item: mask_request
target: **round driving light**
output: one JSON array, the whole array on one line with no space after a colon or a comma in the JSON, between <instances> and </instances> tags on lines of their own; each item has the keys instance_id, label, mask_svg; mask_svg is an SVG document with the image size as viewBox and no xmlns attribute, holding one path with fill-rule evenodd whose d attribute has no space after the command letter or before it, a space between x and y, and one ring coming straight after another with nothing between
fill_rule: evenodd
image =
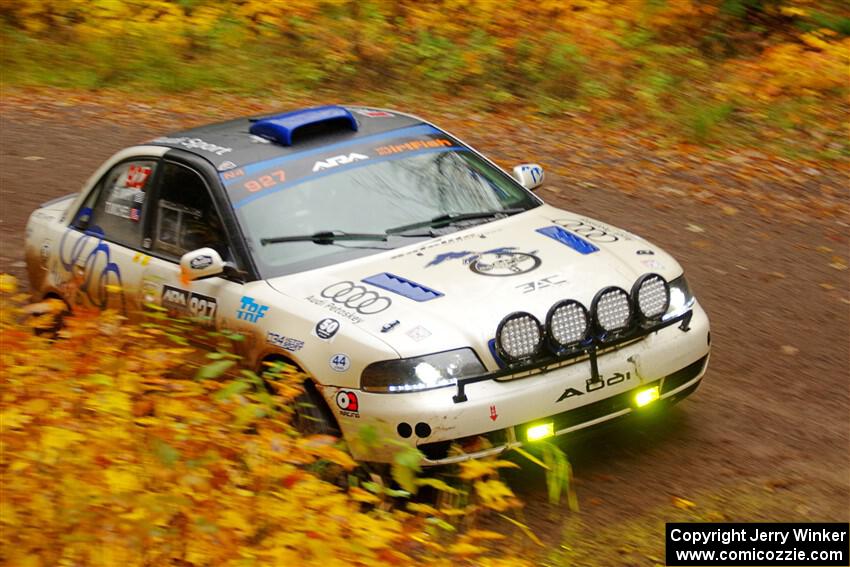
<instances>
[{"instance_id":1,"label":"round driving light","mask_svg":"<svg viewBox=\"0 0 850 567\"><path fill-rule=\"evenodd\" d=\"M510 362L531 358L540 352L544 336L541 324L535 316L525 312L516 312L505 317L499 325L496 334L496 344L499 355Z\"/></svg>"},{"instance_id":2,"label":"round driving light","mask_svg":"<svg viewBox=\"0 0 850 567\"><path fill-rule=\"evenodd\" d=\"M589 325L589 318L587 310L580 302L573 300L565 300L555 304L548 312L546 327L552 340L558 347L565 348L576 345L581 342L587 337Z\"/></svg>"},{"instance_id":3,"label":"round driving light","mask_svg":"<svg viewBox=\"0 0 850 567\"><path fill-rule=\"evenodd\" d=\"M632 321L632 304L628 293L620 287L606 287L598 293L594 299L591 309L595 323L599 329L607 333L616 333L625 330Z\"/></svg>"},{"instance_id":4,"label":"round driving light","mask_svg":"<svg viewBox=\"0 0 850 567\"><path fill-rule=\"evenodd\" d=\"M657 274L646 274L637 280L633 288L632 295L635 299L638 311L645 320L658 320L667 310L670 303L670 289L668 284L664 278Z\"/></svg>"}]
</instances>

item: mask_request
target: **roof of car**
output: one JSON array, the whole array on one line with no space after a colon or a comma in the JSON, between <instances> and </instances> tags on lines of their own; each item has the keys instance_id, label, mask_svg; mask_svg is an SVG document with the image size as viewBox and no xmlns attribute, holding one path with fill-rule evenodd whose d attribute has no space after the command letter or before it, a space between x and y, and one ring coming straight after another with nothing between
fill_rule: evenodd
<instances>
[{"instance_id":1,"label":"roof of car","mask_svg":"<svg viewBox=\"0 0 850 567\"><path fill-rule=\"evenodd\" d=\"M364 107L345 106L341 107L324 107L241 118L203 126L159 137L146 143L189 151L208 160L221 172L283 156L290 155L336 143L352 141L424 123L417 118L404 114L386 110ZM277 118L303 115L331 108L347 111L356 123L356 131L349 128L330 129L288 145L284 140L278 143L250 132L251 127L261 121L273 121Z\"/></svg>"}]
</instances>

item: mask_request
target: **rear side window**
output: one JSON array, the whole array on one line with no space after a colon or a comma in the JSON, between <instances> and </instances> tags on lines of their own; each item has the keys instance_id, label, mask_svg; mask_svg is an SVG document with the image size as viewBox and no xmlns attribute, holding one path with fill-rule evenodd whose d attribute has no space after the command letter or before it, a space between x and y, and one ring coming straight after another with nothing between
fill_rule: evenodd
<instances>
[{"instance_id":1,"label":"rear side window","mask_svg":"<svg viewBox=\"0 0 850 567\"><path fill-rule=\"evenodd\" d=\"M135 247L139 246L142 233L142 219L146 204L146 196L151 185L157 162L153 160L135 160L121 163L112 168L103 179L87 205L79 214L75 224L78 228L101 232L107 240Z\"/></svg>"}]
</instances>

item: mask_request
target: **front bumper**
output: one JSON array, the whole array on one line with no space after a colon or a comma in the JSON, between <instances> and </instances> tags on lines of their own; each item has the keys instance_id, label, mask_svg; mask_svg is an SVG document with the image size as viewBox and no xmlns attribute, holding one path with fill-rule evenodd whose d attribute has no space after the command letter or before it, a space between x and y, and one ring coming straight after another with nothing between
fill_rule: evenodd
<instances>
[{"instance_id":1,"label":"front bumper","mask_svg":"<svg viewBox=\"0 0 850 567\"><path fill-rule=\"evenodd\" d=\"M377 429L379 438L389 441L378 447L363 447L356 443L349 443L355 458L366 461L389 462L399 443L417 446L425 455L424 465L443 465L499 453L525 443L525 428L539 420L553 421L555 435L561 435L625 415L633 411L631 401L635 390L658 384L662 399L683 397L693 391L705 372L709 353L709 321L703 309L695 301L686 331L679 325L666 327L636 341L599 355L596 361L600 380L592 381L591 361L586 358L568 362L545 372L498 380L485 380L464 384L462 403L456 403L457 389L449 387L419 392L401 393L372 393L356 390L358 407L356 412L344 412L339 417L340 426L347 440L356 439L360 428L368 425ZM325 387L324 395L332 405L340 389ZM489 446L480 448L480 436L489 439Z\"/></svg>"}]
</instances>

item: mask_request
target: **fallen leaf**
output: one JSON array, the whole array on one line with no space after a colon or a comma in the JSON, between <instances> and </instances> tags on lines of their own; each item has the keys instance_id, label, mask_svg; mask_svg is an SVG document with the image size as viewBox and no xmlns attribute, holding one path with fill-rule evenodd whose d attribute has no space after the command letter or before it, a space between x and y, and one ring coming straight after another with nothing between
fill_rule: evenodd
<instances>
[{"instance_id":1,"label":"fallen leaf","mask_svg":"<svg viewBox=\"0 0 850 567\"><path fill-rule=\"evenodd\" d=\"M783 345L781 348L781 352L786 355L793 356L797 355L799 353L799 349L796 347L789 345Z\"/></svg>"},{"instance_id":2,"label":"fallen leaf","mask_svg":"<svg viewBox=\"0 0 850 567\"><path fill-rule=\"evenodd\" d=\"M32 155L34 156L27 156L23 158L23 160L30 161L37 161L44 160L45 158L41 156L36 156Z\"/></svg>"},{"instance_id":3,"label":"fallen leaf","mask_svg":"<svg viewBox=\"0 0 850 567\"><path fill-rule=\"evenodd\" d=\"M723 213L724 214L728 216L733 216L737 214L738 214L739 210L736 208L732 206L728 205L724 205L721 209Z\"/></svg>"},{"instance_id":4,"label":"fallen leaf","mask_svg":"<svg viewBox=\"0 0 850 567\"><path fill-rule=\"evenodd\" d=\"M696 503L682 498L676 497L672 497L672 504L676 507L684 510L688 510L696 507L697 505Z\"/></svg>"},{"instance_id":5,"label":"fallen leaf","mask_svg":"<svg viewBox=\"0 0 850 567\"><path fill-rule=\"evenodd\" d=\"M701 227L697 225L693 224L688 224L686 228L688 231L696 233L703 233L705 230Z\"/></svg>"}]
</instances>

